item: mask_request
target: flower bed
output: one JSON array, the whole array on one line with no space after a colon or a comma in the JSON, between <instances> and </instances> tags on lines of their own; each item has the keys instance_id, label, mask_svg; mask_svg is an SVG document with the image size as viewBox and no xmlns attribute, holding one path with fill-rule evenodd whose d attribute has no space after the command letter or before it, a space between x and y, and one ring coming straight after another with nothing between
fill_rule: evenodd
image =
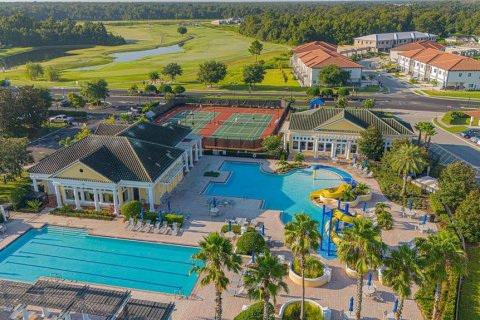
<instances>
[{"instance_id":1,"label":"flower bed","mask_svg":"<svg viewBox=\"0 0 480 320\"><path fill-rule=\"evenodd\" d=\"M305 276L305 286L310 287L318 287L330 282L331 278L331 269L324 263L312 257L307 257L306 261ZM289 277L295 284L300 285L302 284L301 269L301 263L299 258L295 258L293 262L289 267Z\"/></svg>"},{"instance_id":2,"label":"flower bed","mask_svg":"<svg viewBox=\"0 0 480 320\"><path fill-rule=\"evenodd\" d=\"M232 224L232 232L238 235L242 234L241 233L241 226L236 224ZM228 231L228 224L226 224L221 227L221 233L227 233ZM255 231L255 228L251 226L248 226L247 228L247 232L251 232Z\"/></svg>"},{"instance_id":3,"label":"flower bed","mask_svg":"<svg viewBox=\"0 0 480 320\"><path fill-rule=\"evenodd\" d=\"M328 307L323 307L314 301L309 299L305 299L305 320L331 320L331 311ZM284 303L281 308L279 314L279 319L288 320L295 320L299 319L301 305L301 299L293 299Z\"/></svg>"}]
</instances>

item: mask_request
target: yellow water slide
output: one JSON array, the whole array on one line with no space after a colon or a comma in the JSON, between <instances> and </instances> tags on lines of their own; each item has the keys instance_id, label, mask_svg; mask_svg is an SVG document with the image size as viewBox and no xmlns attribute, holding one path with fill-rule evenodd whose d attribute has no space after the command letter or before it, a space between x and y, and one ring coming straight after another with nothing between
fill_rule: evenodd
<instances>
[{"instance_id":1,"label":"yellow water slide","mask_svg":"<svg viewBox=\"0 0 480 320\"><path fill-rule=\"evenodd\" d=\"M316 191L310 193L310 199L312 200L317 198L321 196L325 198L327 198L338 199L344 190L345 190L350 187L351 187L351 185L346 183L344 183L335 189L336 188L331 188L335 190L333 191L328 190L330 189L320 189Z\"/></svg>"},{"instance_id":2,"label":"yellow water slide","mask_svg":"<svg viewBox=\"0 0 480 320\"><path fill-rule=\"evenodd\" d=\"M336 223L337 221L341 221L345 223L351 224L353 223L355 219L359 219L362 216L354 217L347 214L343 211L338 209L333 209L332 226L332 228L330 236L331 240L335 245L339 245L342 240L342 235L337 234ZM327 236L330 230L330 221L325 222L325 233Z\"/></svg>"}]
</instances>

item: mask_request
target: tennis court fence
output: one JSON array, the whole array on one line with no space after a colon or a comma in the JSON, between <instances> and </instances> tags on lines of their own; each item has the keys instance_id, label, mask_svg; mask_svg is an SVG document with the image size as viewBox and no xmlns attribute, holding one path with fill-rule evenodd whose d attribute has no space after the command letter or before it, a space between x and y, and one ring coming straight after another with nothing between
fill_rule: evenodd
<instances>
[{"instance_id":1,"label":"tennis court fence","mask_svg":"<svg viewBox=\"0 0 480 320\"><path fill-rule=\"evenodd\" d=\"M242 150L258 150L262 148L262 143L263 139L249 140L236 138L236 137L229 138L229 137L218 138L212 137L203 137L203 144L205 149L219 149Z\"/></svg>"}]
</instances>

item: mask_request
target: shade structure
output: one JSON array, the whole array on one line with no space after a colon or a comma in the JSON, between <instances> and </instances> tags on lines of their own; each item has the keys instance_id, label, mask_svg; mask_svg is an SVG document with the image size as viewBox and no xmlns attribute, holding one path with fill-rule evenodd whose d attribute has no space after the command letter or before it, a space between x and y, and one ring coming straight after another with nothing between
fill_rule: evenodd
<instances>
[{"instance_id":1,"label":"shade structure","mask_svg":"<svg viewBox=\"0 0 480 320\"><path fill-rule=\"evenodd\" d=\"M143 219L144 217L144 209L142 206L140 214L140 218Z\"/></svg>"},{"instance_id":2,"label":"shade structure","mask_svg":"<svg viewBox=\"0 0 480 320\"><path fill-rule=\"evenodd\" d=\"M228 232L231 232L232 230L232 224L231 220L229 220L228 225Z\"/></svg>"},{"instance_id":3,"label":"shade structure","mask_svg":"<svg viewBox=\"0 0 480 320\"><path fill-rule=\"evenodd\" d=\"M350 299L349 307L349 311L352 312L353 312L354 303L354 299L352 296Z\"/></svg>"},{"instance_id":4,"label":"shade structure","mask_svg":"<svg viewBox=\"0 0 480 320\"><path fill-rule=\"evenodd\" d=\"M394 312L392 313L396 313L397 311L399 302L397 298L394 303L394 306L392 311Z\"/></svg>"},{"instance_id":5,"label":"shade structure","mask_svg":"<svg viewBox=\"0 0 480 320\"><path fill-rule=\"evenodd\" d=\"M371 271L368 275L367 284L369 287L371 285L372 279L372 274Z\"/></svg>"}]
</instances>

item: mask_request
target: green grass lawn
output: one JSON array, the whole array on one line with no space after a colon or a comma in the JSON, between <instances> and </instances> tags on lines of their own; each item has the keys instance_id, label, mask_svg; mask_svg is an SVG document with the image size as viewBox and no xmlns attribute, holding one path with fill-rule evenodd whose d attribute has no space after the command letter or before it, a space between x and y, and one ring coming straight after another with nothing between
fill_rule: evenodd
<instances>
[{"instance_id":1,"label":"green grass lawn","mask_svg":"<svg viewBox=\"0 0 480 320\"><path fill-rule=\"evenodd\" d=\"M460 125L458 125L452 127L448 127L441 123L435 118L434 117L433 121L435 124L444 129L452 133L456 134L464 131L470 129L466 126Z\"/></svg>"},{"instance_id":2,"label":"green grass lawn","mask_svg":"<svg viewBox=\"0 0 480 320\"><path fill-rule=\"evenodd\" d=\"M459 319L480 320L480 302L479 298L480 294L480 246L475 246L467 250L469 260L468 265L468 275L464 279L461 290L459 308Z\"/></svg>"},{"instance_id":3,"label":"green grass lawn","mask_svg":"<svg viewBox=\"0 0 480 320\"><path fill-rule=\"evenodd\" d=\"M228 74L225 80L215 87L222 90L229 90L248 91L248 87L242 84L242 69L244 65L255 63L255 58L249 54L248 48L253 39L243 36L228 28L215 27L204 25L187 27L189 32L183 37L176 31L178 27L177 22L170 21L105 22L108 31L122 36L128 41L126 45L112 47L102 46L72 50L72 55L58 58L42 63L43 66L53 66L61 71L61 82L49 82L43 79L36 82L37 85L74 87L77 82L103 78L107 80L110 88L128 89L133 83L143 87L143 81L148 80L148 74L152 71L160 71L163 66L171 62L178 62L183 67L183 75L177 78L177 82L186 86L187 90L213 90L195 80L199 64L212 59L226 63L228 67ZM115 63L96 70L70 70L73 68L105 64L112 61L110 54L118 52L135 51L150 49L160 46L167 46L187 40L183 46L184 52L153 56L130 62ZM285 84L280 69L268 69L263 83L256 86L255 91L284 91L288 88L292 90L303 90L292 76L289 69L285 70L289 79ZM288 62L288 46L270 43L264 43L264 50L258 58L267 62L276 58L282 58ZM25 66L21 66L3 75L9 78L15 84L29 84L33 82L25 78Z\"/></svg>"},{"instance_id":4,"label":"green grass lawn","mask_svg":"<svg viewBox=\"0 0 480 320\"><path fill-rule=\"evenodd\" d=\"M428 94L428 95L442 97L450 97L459 98L470 99L468 98L475 99L480 99L480 91L436 91L424 90L422 91Z\"/></svg>"},{"instance_id":5,"label":"green grass lawn","mask_svg":"<svg viewBox=\"0 0 480 320\"><path fill-rule=\"evenodd\" d=\"M25 186L30 184L29 179L26 175L7 182L6 185L3 181L3 177L1 177L0 182L0 203L4 203L9 201L10 194L12 190L16 188Z\"/></svg>"}]
</instances>

